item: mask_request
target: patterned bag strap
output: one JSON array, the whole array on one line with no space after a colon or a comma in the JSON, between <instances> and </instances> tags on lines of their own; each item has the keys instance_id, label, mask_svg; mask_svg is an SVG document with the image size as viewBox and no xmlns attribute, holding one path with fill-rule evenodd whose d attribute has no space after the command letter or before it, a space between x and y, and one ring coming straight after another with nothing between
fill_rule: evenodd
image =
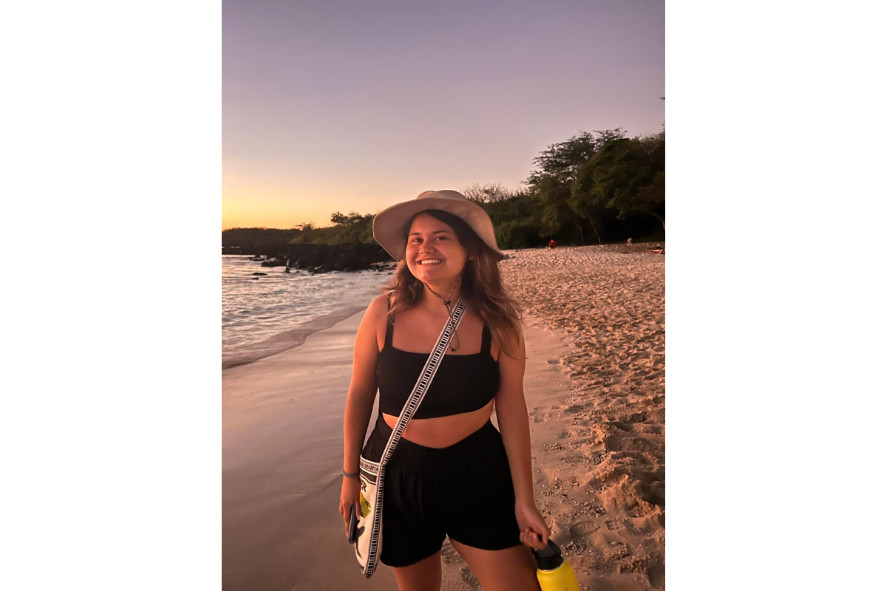
<instances>
[{"instance_id":1,"label":"patterned bag strap","mask_svg":"<svg viewBox=\"0 0 886 591\"><path fill-rule=\"evenodd\" d=\"M461 297L456 305L450 318L444 326L433 351L429 356L408 400L401 411L396 425L392 432L379 462L381 468L385 466L399 441L407 424L417 410L423 399L427 390L430 385L445 354L451 337L457 328L463 316L466 307Z\"/></svg>"}]
</instances>

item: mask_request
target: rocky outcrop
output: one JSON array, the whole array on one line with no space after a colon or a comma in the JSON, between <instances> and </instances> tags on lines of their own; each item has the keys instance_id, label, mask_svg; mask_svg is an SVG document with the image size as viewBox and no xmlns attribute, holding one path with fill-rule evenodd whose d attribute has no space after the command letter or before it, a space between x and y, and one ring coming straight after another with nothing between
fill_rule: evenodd
<instances>
[{"instance_id":1,"label":"rocky outcrop","mask_svg":"<svg viewBox=\"0 0 886 591\"><path fill-rule=\"evenodd\" d=\"M345 244L335 245L305 244L291 244L277 247L248 249L241 249L234 247L223 247L223 254L262 255L265 260L260 264L264 267L284 266L288 269L302 269L314 272L343 271L356 271L372 268L374 264L393 260L385 250L376 244Z\"/></svg>"}]
</instances>

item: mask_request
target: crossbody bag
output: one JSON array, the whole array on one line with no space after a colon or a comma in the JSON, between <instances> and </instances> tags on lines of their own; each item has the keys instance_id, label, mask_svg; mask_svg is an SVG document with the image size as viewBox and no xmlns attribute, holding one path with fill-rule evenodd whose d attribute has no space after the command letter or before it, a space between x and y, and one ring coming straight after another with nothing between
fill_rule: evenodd
<instances>
[{"instance_id":1,"label":"crossbody bag","mask_svg":"<svg viewBox=\"0 0 886 591\"><path fill-rule=\"evenodd\" d=\"M387 442L386 446L378 462L372 461L360 455L359 474L361 490L360 497L360 512L363 516L358 516L357 533L355 544L355 555L365 577L371 577L377 565L379 552L382 541L382 517L385 467L398 443L407 424L417 410L425 395L447 350L449 341L461 320L466 306L460 298L439 337L436 346L429 356Z\"/></svg>"}]
</instances>

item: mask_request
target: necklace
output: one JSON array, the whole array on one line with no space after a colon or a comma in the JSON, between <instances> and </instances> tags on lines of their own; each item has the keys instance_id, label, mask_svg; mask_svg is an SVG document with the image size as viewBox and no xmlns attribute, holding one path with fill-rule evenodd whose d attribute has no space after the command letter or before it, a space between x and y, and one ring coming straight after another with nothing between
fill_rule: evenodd
<instances>
[{"instance_id":1,"label":"necklace","mask_svg":"<svg viewBox=\"0 0 886 591\"><path fill-rule=\"evenodd\" d=\"M446 308L449 316L449 326L453 328L453 314L451 306L451 298L452 294L461 282L459 280L453 287L445 298L434 290L426 283L424 284L428 289L432 293L440 299ZM450 339L450 348L452 352L457 351L460 345L459 336L458 338L457 328L454 328L451 341Z\"/></svg>"}]
</instances>

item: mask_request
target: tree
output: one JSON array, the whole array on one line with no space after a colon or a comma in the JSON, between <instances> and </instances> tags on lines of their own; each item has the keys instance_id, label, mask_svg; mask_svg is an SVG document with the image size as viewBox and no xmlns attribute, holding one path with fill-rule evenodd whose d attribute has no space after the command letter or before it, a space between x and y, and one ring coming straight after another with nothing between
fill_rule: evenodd
<instances>
[{"instance_id":1,"label":"tree","mask_svg":"<svg viewBox=\"0 0 886 591\"><path fill-rule=\"evenodd\" d=\"M551 174L540 178L537 183L536 190L541 202L540 226L545 235L552 238L560 235L568 228L574 227L578 232L581 243L584 244L584 236L582 227L581 218L569 204L570 190L569 185L561 182Z\"/></svg>"},{"instance_id":2,"label":"tree","mask_svg":"<svg viewBox=\"0 0 886 591\"><path fill-rule=\"evenodd\" d=\"M317 230L312 222L305 222L296 225L297 234L291 238L290 243L293 244L300 243L304 244L313 242L313 241L316 236Z\"/></svg>"},{"instance_id":3,"label":"tree","mask_svg":"<svg viewBox=\"0 0 886 591\"><path fill-rule=\"evenodd\" d=\"M372 242L372 235L371 231L372 221L374 216L371 214L362 215L356 212L351 212L346 215L336 211L331 216L331 220L335 226L332 238L330 239L332 244L351 243Z\"/></svg>"},{"instance_id":4,"label":"tree","mask_svg":"<svg viewBox=\"0 0 886 591\"><path fill-rule=\"evenodd\" d=\"M593 175L588 173L589 167L583 165L572 184L567 202L574 212L586 220L596 236L598 243L602 245L602 239L599 230L607 216L606 208L590 197L593 190Z\"/></svg>"},{"instance_id":5,"label":"tree","mask_svg":"<svg viewBox=\"0 0 886 591\"><path fill-rule=\"evenodd\" d=\"M497 203L511 198L513 194L499 184L495 184L489 183L482 185L474 183L461 191L464 196L470 200L480 203Z\"/></svg>"},{"instance_id":6,"label":"tree","mask_svg":"<svg viewBox=\"0 0 886 591\"><path fill-rule=\"evenodd\" d=\"M582 132L566 141L551 145L533 160L538 169L532 172L526 182L529 187L536 188L545 177L551 177L564 184L568 184L573 181L580 167L590 160L600 147L610 140L624 137L624 132L620 127L613 130L597 131L593 133Z\"/></svg>"},{"instance_id":7,"label":"tree","mask_svg":"<svg viewBox=\"0 0 886 591\"><path fill-rule=\"evenodd\" d=\"M664 202L665 147L664 132L655 136L631 138L615 138L607 141L579 171L572 189L571 203L576 210L588 215L611 209L617 212L618 219L624 220L628 216L639 214L650 215L658 219L664 229Z\"/></svg>"},{"instance_id":8,"label":"tree","mask_svg":"<svg viewBox=\"0 0 886 591\"><path fill-rule=\"evenodd\" d=\"M584 243L584 227L590 227L594 232L599 243L603 241L598 227L603 217L601 209L581 202L573 198L573 187L580 172L602 147L613 141L624 138L624 131L619 128L612 130L590 132L582 132L566 141L551 145L533 160L538 169L533 171L525 183L540 197L542 205L541 228L551 236L562 233L567 228L576 228L581 243Z\"/></svg>"},{"instance_id":9,"label":"tree","mask_svg":"<svg viewBox=\"0 0 886 591\"><path fill-rule=\"evenodd\" d=\"M508 199L501 200L490 203L479 203L486 210L492 220L498 245L502 248L523 248L537 246L548 241L542 239L542 231L540 227L539 214L541 207L541 201L538 195L523 191L512 193Z\"/></svg>"}]
</instances>

